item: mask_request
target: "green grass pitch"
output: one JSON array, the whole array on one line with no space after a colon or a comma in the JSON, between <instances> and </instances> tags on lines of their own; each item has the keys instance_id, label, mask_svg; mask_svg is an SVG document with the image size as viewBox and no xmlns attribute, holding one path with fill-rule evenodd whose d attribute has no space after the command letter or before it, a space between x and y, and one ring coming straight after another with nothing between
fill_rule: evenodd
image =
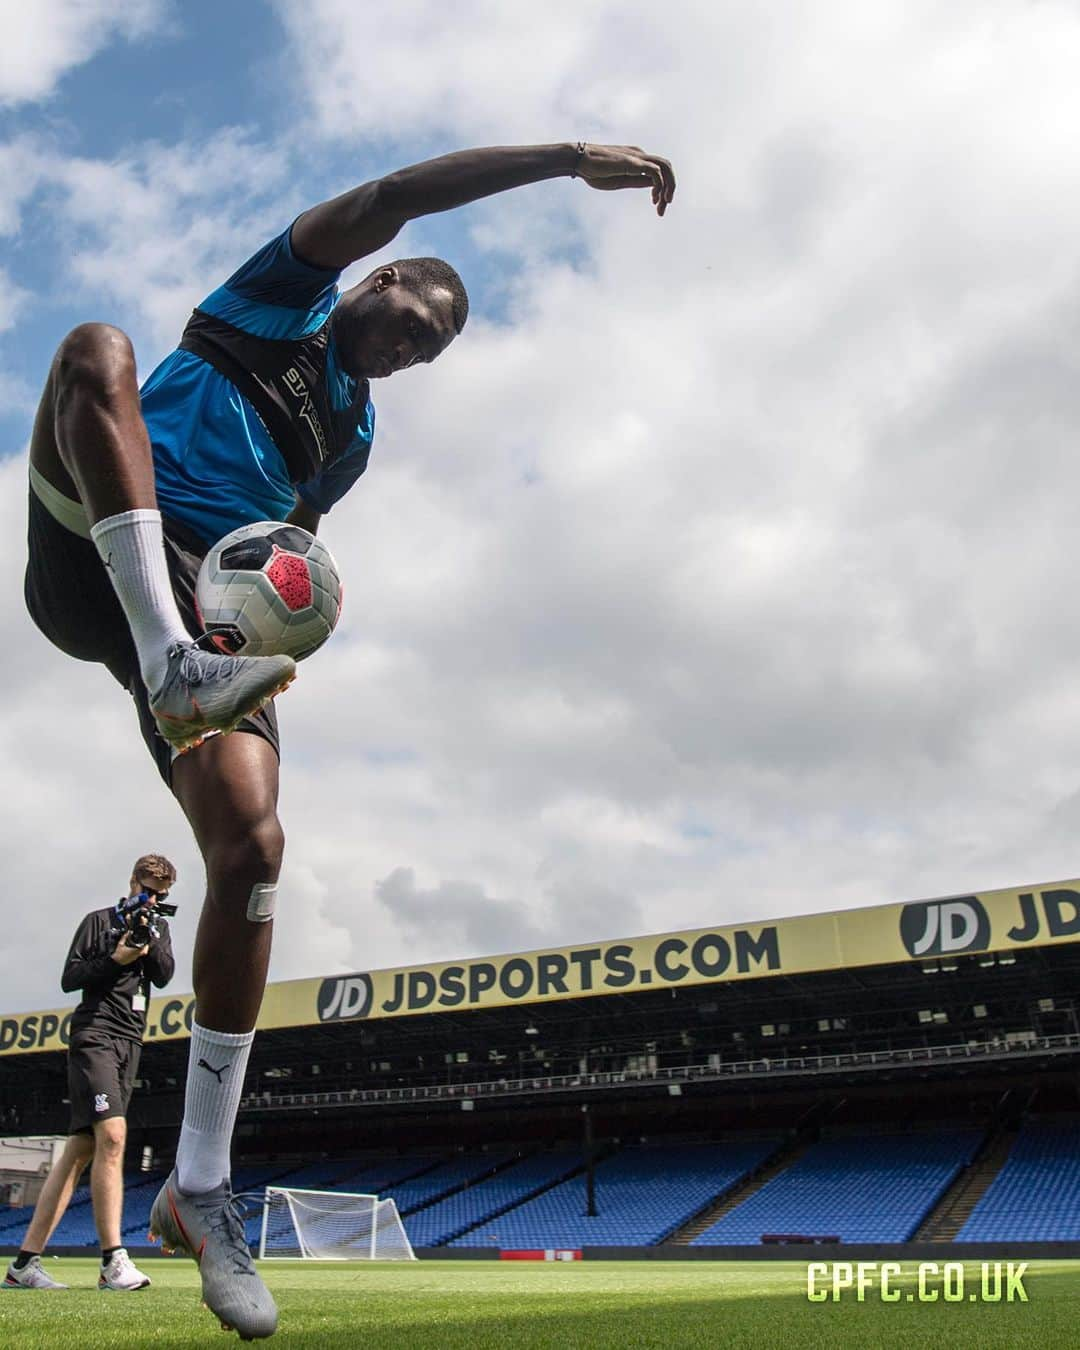
<instances>
[{"instance_id":1,"label":"green grass pitch","mask_svg":"<svg viewBox=\"0 0 1080 1350\"><path fill-rule=\"evenodd\" d=\"M736 1347L905 1347L1023 1350L1080 1344L1080 1262L1031 1262L1024 1280L1027 1303L921 1302L906 1299L917 1288L907 1263L900 1302L882 1303L875 1288L861 1304L852 1292L820 1305L807 1300L806 1262L647 1261L535 1263L428 1261L406 1264L267 1263L260 1267L280 1306L280 1326L274 1343L311 1350L353 1347L496 1350L518 1347L606 1350ZM179 1258L139 1260L154 1284L134 1294L98 1293L93 1259L48 1259L46 1269L72 1286L67 1292L0 1291L0 1344L7 1350L189 1350L228 1343L214 1318L200 1305L195 1265ZM977 1266L966 1263L973 1289L978 1287Z\"/></svg>"}]
</instances>

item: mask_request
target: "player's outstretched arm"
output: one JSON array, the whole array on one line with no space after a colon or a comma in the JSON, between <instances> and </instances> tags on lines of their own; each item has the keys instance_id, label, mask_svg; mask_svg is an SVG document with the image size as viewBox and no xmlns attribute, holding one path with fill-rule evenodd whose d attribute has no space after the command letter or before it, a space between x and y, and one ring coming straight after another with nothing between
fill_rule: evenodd
<instances>
[{"instance_id":1,"label":"player's outstretched arm","mask_svg":"<svg viewBox=\"0 0 1080 1350\"><path fill-rule=\"evenodd\" d=\"M488 147L461 151L401 169L316 206L301 215L292 228L292 245L298 256L317 266L339 269L386 246L409 220L444 211L508 190L557 177L578 177L597 189L649 188L656 211L662 217L675 192L674 174L669 161L636 147L596 145L581 142L540 146Z\"/></svg>"}]
</instances>

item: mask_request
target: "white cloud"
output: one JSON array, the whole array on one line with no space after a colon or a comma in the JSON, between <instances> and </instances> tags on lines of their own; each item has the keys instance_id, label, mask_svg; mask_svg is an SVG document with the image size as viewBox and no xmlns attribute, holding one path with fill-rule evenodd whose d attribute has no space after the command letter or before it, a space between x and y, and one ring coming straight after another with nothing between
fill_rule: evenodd
<instances>
[{"instance_id":1,"label":"white cloud","mask_svg":"<svg viewBox=\"0 0 1080 1350\"><path fill-rule=\"evenodd\" d=\"M4 25L4 37L0 47L0 105L13 105L48 98L66 71L88 60L116 37L135 40L158 28L167 11L165 0L126 0L119 6L112 0L35 0L18 8L18 16L9 15Z\"/></svg>"},{"instance_id":2,"label":"white cloud","mask_svg":"<svg viewBox=\"0 0 1080 1350\"><path fill-rule=\"evenodd\" d=\"M426 890L417 887L414 870L410 868L398 868L376 884L376 896L402 928L415 936L441 930L443 940L464 938L473 950L505 950L522 949L532 946L538 935L512 901L501 901L485 894L482 887L473 882L442 881L438 886Z\"/></svg>"},{"instance_id":3,"label":"white cloud","mask_svg":"<svg viewBox=\"0 0 1080 1350\"><path fill-rule=\"evenodd\" d=\"M0 180L4 185L4 191L0 199L0 235L13 235L17 233L24 204L37 189L41 181L40 149L31 137L22 135L0 145Z\"/></svg>"},{"instance_id":4,"label":"white cloud","mask_svg":"<svg viewBox=\"0 0 1080 1350\"><path fill-rule=\"evenodd\" d=\"M31 298L30 292L16 283L5 268L0 267L0 332L10 329Z\"/></svg>"},{"instance_id":5,"label":"white cloud","mask_svg":"<svg viewBox=\"0 0 1080 1350\"><path fill-rule=\"evenodd\" d=\"M422 860L429 875L479 877L482 894L516 895L525 925L544 907L539 872L568 849L583 876L625 884L649 926L863 902L1070 871L1066 833L1030 856L1030 829L1070 776L1048 740L1024 805L993 771L1028 742L1033 673L1015 625L1056 624L1071 572L1055 573L1053 544L1003 552L1001 531L1021 492L1026 516L1062 530L1075 471L1067 458L1070 374L1047 372L1056 401L1017 364L1023 350L1066 351L1080 185L1069 143L1079 101L1068 73L1080 36L1070 9L997 6L987 22L905 5L865 12L793 5L786 29L744 12L683 6L680 49L660 43L644 80L648 114L609 131L672 155L680 193L663 223L635 203L556 184L473 209L474 238L481 247L519 249L512 327L475 325L443 364L379 391L382 432L370 479L351 504L356 546L326 526L352 572L371 577L353 614L386 661L355 676L387 737L424 748L419 777L434 821L402 863ZM562 63L518 62L517 16L485 7L403 6L389 32L363 41L346 7L325 3L307 51L327 80L308 94L323 131L345 139L394 134L394 125L446 142L566 134L576 110L564 91L588 88L581 56L606 28L604 6L575 7ZM588 247L585 268L572 272L520 242L538 208L550 251L551 199L573 215ZM618 69L631 85L657 19L653 7L620 7ZM492 50L521 81L512 99L490 71ZM414 932L423 952L446 954L445 938ZM627 822L624 838L595 830L602 820ZM1012 654L985 667L1000 638ZM942 428L939 400L959 401Z\"/></svg>"},{"instance_id":6,"label":"white cloud","mask_svg":"<svg viewBox=\"0 0 1080 1350\"><path fill-rule=\"evenodd\" d=\"M146 335L157 355L173 346L194 304L228 275L239 262L288 221L282 221L288 159L240 131L226 127L200 143L146 144L119 162L53 156L48 167L50 183L64 194L66 231L73 244L69 274L85 295L121 308L127 324L136 324L136 335ZM264 225L260 215L269 200L274 210Z\"/></svg>"},{"instance_id":7,"label":"white cloud","mask_svg":"<svg viewBox=\"0 0 1080 1350\"><path fill-rule=\"evenodd\" d=\"M17 236L27 252L33 247L32 233L44 227L56 255L49 272L57 286L49 300L84 304L93 318L108 317L133 333L142 358L154 362L173 346L193 306L269 236L279 231L291 216L290 157L237 128L225 127L197 142L139 143L123 157L108 159L68 155L54 138L22 136L0 147L0 176L10 175L15 189L0 210L0 232ZM0 303L0 326L8 326L28 293L10 282Z\"/></svg>"},{"instance_id":8,"label":"white cloud","mask_svg":"<svg viewBox=\"0 0 1080 1350\"><path fill-rule=\"evenodd\" d=\"M0 406L9 417L31 420L37 406L40 391L31 386L25 379L0 367Z\"/></svg>"},{"instance_id":9,"label":"white cloud","mask_svg":"<svg viewBox=\"0 0 1080 1350\"><path fill-rule=\"evenodd\" d=\"M580 133L599 138L621 121L647 119L659 93L652 76L657 66L678 54L665 25L643 5L617 5L606 0L584 5L558 0L546 7L543 16L493 0L468 0L449 9L424 0L403 0L386 11L374 27L368 14L345 0L278 0L276 5L290 38L290 65L300 64L309 101L323 131L354 142L358 139L409 141L431 135L489 136L494 123L503 142L548 140L553 116L581 125ZM689 8L695 26L704 20L705 11L696 4Z\"/></svg>"}]
</instances>

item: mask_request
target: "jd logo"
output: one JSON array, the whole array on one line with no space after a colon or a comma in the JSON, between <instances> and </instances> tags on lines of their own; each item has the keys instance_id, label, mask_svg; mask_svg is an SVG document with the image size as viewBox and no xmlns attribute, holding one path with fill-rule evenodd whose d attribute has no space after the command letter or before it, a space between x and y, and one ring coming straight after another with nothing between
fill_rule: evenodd
<instances>
[{"instance_id":1,"label":"jd logo","mask_svg":"<svg viewBox=\"0 0 1080 1350\"><path fill-rule=\"evenodd\" d=\"M356 974L323 980L318 993L317 1006L320 1022L366 1017L370 1009L373 993L370 976L365 973Z\"/></svg>"},{"instance_id":2,"label":"jd logo","mask_svg":"<svg viewBox=\"0 0 1080 1350\"><path fill-rule=\"evenodd\" d=\"M1031 893L1020 894L1018 898L1019 920L1006 934L1013 942L1022 943L1034 941L1043 936L1045 918L1045 935L1052 939L1073 938L1080 935L1080 893L1069 889L1053 889L1040 892L1043 913L1041 917L1035 896Z\"/></svg>"},{"instance_id":3,"label":"jd logo","mask_svg":"<svg viewBox=\"0 0 1080 1350\"><path fill-rule=\"evenodd\" d=\"M974 895L952 899L911 904L903 908L900 919L900 936L911 957L924 957L985 949L989 944L991 933L989 916L981 902Z\"/></svg>"}]
</instances>

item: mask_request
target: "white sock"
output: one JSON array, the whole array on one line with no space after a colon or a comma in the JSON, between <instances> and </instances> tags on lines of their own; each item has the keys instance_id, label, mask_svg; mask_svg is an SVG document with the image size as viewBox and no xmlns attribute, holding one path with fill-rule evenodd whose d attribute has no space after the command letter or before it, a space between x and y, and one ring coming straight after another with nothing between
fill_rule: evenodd
<instances>
[{"instance_id":1,"label":"white sock","mask_svg":"<svg viewBox=\"0 0 1080 1350\"><path fill-rule=\"evenodd\" d=\"M246 1066L255 1032L232 1034L206 1029L192 1022L184 1116L176 1159L179 1188L187 1194L199 1194L213 1189L230 1176L230 1145L241 1094Z\"/></svg>"},{"instance_id":2,"label":"white sock","mask_svg":"<svg viewBox=\"0 0 1080 1350\"><path fill-rule=\"evenodd\" d=\"M166 652L177 641L188 642L192 640L179 613L167 568L160 512L147 509L137 509L102 519L91 527L91 536L106 568L129 625L138 657L142 676L151 694L156 693L162 684L167 667Z\"/></svg>"}]
</instances>

